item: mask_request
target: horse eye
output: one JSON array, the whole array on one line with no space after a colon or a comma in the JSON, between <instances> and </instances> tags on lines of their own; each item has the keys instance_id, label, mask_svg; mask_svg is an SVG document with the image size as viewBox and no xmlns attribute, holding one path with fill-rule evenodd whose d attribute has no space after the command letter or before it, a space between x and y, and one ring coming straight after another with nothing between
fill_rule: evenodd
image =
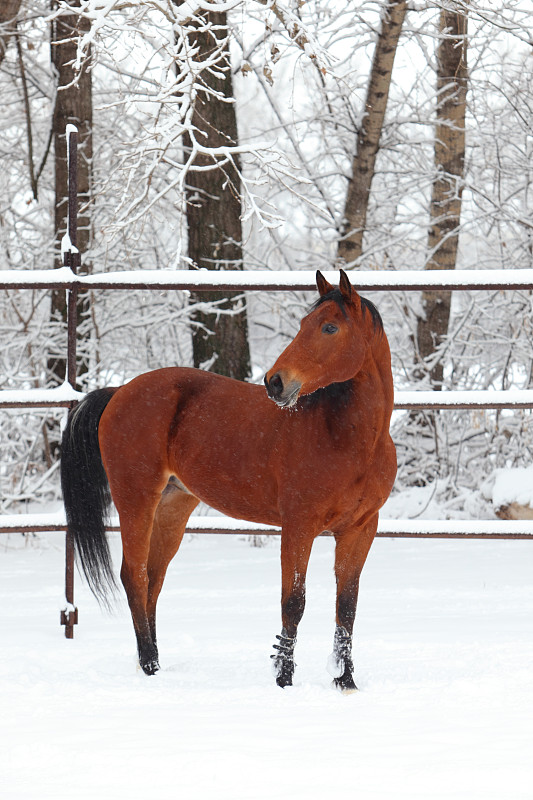
<instances>
[{"instance_id":1,"label":"horse eye","mask_svg":"<svg viewBox=\"0 0 533 800\"><path fill-rule=\"evenodd\" d=\"M337 332L338 330L337 326L331 323L330 323L323 325L322 331L323 333L328 334L333 334Z\"/></svg>"}]
</instances>

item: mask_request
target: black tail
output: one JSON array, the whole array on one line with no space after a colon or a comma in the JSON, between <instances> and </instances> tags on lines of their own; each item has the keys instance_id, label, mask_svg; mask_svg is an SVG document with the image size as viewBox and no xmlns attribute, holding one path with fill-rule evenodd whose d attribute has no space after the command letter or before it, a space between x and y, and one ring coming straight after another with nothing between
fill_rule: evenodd
<instances>
[{"instance_id":1,"label":"black tail","mask_svg":"<svg viewBox=\"0 0 533 800\"><path fill-rule=\"evenodd\" d=\"M91 392L70 412L62 439L61 456L61 482L68 529L74 540L77 558L91 589L99 601L107 605L109 594L113 594L116 588L108 542L105 529L111 497L107 476L102 462L98 438L98 427L101 416L115 390L107 388Z\"/></svg>"}]
</instances>

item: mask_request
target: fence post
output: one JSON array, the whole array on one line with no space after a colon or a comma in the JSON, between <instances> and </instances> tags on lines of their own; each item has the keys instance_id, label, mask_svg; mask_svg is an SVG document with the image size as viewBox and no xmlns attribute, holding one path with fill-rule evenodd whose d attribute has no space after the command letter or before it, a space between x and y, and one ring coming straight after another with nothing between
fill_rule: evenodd
<instances>
[{"instance_id":1,"label":"fence post","mask_svg":"<svg viewBox=\"0 0 533 800\"><path fill-rule=\"evenodd\" d=\"M80 254L77 248L77 138L78 131L75 126L68 124L66 128L68 171L68 218L67 231L62 241L63 265L69 267L76 275L80 262ZM74 542L71 534L67 530L65 542L65 590L66 608L61 611L60 623L65 626L65 638L73 639L74 634L74 626L78 621L78 610L74 604ZM72 388L76 389L76 354L77 332L77 304L78 292L77 287L73 286L68 292L67 313L67 379ZM72 401L71 408L76 405L76 401Z\"/></svg>"}]
</instances>

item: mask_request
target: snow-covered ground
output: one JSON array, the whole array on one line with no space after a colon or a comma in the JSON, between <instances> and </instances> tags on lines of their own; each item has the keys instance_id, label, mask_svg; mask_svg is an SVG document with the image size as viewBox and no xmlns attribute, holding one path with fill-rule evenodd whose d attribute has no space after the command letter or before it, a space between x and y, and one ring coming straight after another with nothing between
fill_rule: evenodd
<instances>
[{"instance_id":1,"label":"snow-covered ground","mask_svg":"<svg viewBox=\"0 0 533 800\"><path fill-rule=\"evenodd\" d=\"M324 797L370 799L520 800L533 798L533 541L478 541L376 540L363 575L354 652L359 693L342 697L331 688L325 665L332 644L334 589L331 539L316 540L309 571L307 607L297 643L295 687L280 691L271 677L269 653L279 626L279 540L272 538L262 549L234 536L201 536L187 539L170 569L160 602L159 631L162 671L151 679L136 670L130 616L123 601L112 616L103 613L79 578L75 594L81 617L73 641L65 640L58 622L63 576L63 535L49 533L24 545L19 536L0 537L0 608L3 654L0 660L0 795L3 799L138 800L174 798L227 800L312 800ZM116 536L112 546L118 563L120 547Z\"/></svg>"}]
</instances>

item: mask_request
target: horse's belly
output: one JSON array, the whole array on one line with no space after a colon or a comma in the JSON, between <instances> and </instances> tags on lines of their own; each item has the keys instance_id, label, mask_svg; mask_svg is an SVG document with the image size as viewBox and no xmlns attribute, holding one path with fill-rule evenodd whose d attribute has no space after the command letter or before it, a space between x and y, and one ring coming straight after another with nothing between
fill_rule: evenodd
<instances>
[{"instance_id":1,"label":"horse's belly","mask_svg":"<svg viewBox=\"0 0 533 800\"><path fill-rule=\"evenodd\" d=\"M182 463L176 465L176 475L189 491L212 508L229 516L263 524L279 525L280 521L276 483L266 468L264 471L255 464L246 468L241 455L229 458L226 452L223 458L212 451L207 458L200 452L193 457L179 459Z\"/></svg>"},{"instance_id":2,"label":"horse's belly","mask_svg":"<svg viewBox=\"0 0 533 800\"><path fill-rule=\"evenodd\" d=\"M203 480L198 486L193 479L187 486L192 493L202 501L214 509L228 516L257 523L271 525L280 525L281 523L276 501L272 498L266 497L260 486L256 486L252 492L251 487L233 486L229 489L222 486L211 486Z\"/></svg>"}]
</instances>

